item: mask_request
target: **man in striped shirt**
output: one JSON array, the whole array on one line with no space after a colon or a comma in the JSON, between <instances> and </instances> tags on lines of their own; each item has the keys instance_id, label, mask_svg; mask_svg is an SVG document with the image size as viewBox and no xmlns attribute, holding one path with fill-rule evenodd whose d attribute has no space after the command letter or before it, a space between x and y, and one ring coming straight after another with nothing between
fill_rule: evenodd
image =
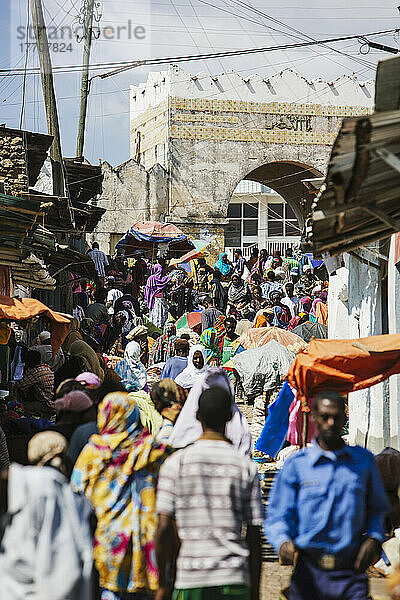
<instances>
[{"instance_id":1,"label":"man in striped shirt","mask_svg":"<svg viewBox=\"0 0 400 600\"><path fill-rule=\"evenodd\" d=\"M258 600L261 559L260 530L263 514L257 468L248 457L239 454L225 436L226 423L232 418L232 399L225 389L214 387L204 391L200 397L197 417L202 425L203 433L197 442L176 453L166 460L160 471L157 497L158 529L156 537L156 553L159 570L159 588L155 600L170 600L174 586L174 600L222 600L233 597L237 600ZM177 566L175 586L167 577L177 556ZM247 529L247 535L243 536L243 524Z\"/></svg>"},{"instance_id":2,"label":"man in striped shirt","mask_svg":"<svg viewBox=\"0 0 400 600\"><path fill-rule=\"evenodd\" d=\"M95 269L97 273L100 278L105 278L105 267L109 266L109 262L107 257L105 253L99 250L99 244L95 241L92 246L92 250L89 251L88 254L94 263Z\"/></svg>"}]
</instances>

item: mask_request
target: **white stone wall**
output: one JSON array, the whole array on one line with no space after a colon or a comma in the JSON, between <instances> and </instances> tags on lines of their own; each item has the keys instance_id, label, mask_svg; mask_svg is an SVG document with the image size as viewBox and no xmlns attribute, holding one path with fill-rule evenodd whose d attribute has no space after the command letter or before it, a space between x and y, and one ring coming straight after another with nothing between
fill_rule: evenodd
<instances>
[{"instance_id":1,"label":"white stone wall","mask_svg":"<svg viewBox=\"0 0 400 600\"><path fill-rule=\"evenodd\" d=\"M338 339L350 339L382 334L382 273L380 260L374 250L362 249L351 255L344 255L345 267L340 268L335 275L330 277L330 283L328 304L329 324L329 338ZM396 385L396 377L391 380L349 395L349 443L368 447L372 452L377 453L387 446L398 448L398 427L397 402L391 394L390 388ZM345 301L347 288L349 300Z\"/></svg>"},{"instance_id":2,"label":"white stone wall","mask_svg":"<svg viewBox=\"0 0 400 600\"><path fill-rule=\"evenodd\" d=\"M388 313L389 323L389 333L400 333L400 263L395 264L395 237L393 234L391 241L388 265L388 303L389 309ZM396 375L391 377L389 381L390 385L390 425L392 437L397 438L397 443L396 448L400 450L400 412L399 408L400 398L400 375Z\"/></svg>"}]
</instances>

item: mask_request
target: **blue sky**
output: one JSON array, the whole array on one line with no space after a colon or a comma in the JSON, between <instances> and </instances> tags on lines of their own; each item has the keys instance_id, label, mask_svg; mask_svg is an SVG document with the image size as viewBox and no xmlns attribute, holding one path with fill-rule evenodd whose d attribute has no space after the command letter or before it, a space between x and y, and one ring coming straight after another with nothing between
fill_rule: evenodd
<instances>
[{"instance_id":1,"label":"blue sky","mask_svg":"<svg viewBox=\"0 0 400 600\"><path fill-rule=\"evenodd\" d=\"M294 28L315 38L366 33L400 26L400 18L395 2L386 0L287 0L284 6L281 0L255 0L251 2L242 0L103 0L99 5L101 36L93 42L92 63L203 53L214 51L295 43L305 37L288 28ZM184 69L192 73L203 71L215 74L234 69L245 76L255 72L266 78L288 66L309 78L320 77L330 80L344 74L353 74L361 80L374 79L376 62L391 55L372 51L365 58L359 54L360 44L355 40L336 44L335 48L349 54L345 56L323 48L283 51L252 56L193 62L182 65ZM85 150L85 156L95 165L101 159L116 165L129 158L129 86L145 80L151 67L132 70L104 80L94 79L90 95ZM54 28L54 43L65 43L66 47L52 46L52 58L55 65L81 64L82 44L66 37L79 23L78 18L82 0L43 0L46 23ZM0 0L0 69L24 67L26 58L25 34L27 22L27 0ZM80 73L60 73L55 75L55 81L64 156L73 156L75 151L80 89ZM12 127L19 127L23 86L23 76L2 77L0 72L0 122ZM26 77L24 118L23 125L28 130L47 132L39 74ZM27 57L27 66L39 66L36 48L30 46ZM399 42L393 35L381 36L377 41L398 47ZM64 41L59 38L64 27ZM128 23L132 32L128 40ZM135 38L134 27L140 27ZM121 28L117 39L117 27Z\"/></svg>"}]
</instances>

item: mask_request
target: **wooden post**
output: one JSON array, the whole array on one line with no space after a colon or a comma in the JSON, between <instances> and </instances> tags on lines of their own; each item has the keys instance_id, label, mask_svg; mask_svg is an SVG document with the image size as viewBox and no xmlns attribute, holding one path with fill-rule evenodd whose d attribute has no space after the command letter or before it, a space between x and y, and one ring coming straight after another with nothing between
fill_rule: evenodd
<instances>
[{"instance_id":1,"label":"wooden post","mask_svg":"<svg viewBox=\"0 0 400 600\"><path fill-rule=\"evenodd\" d=\"M309 413L307 412L303 412L303 422L302 441L302 447L306 447L307 445L308 431L308 423Z\"/></svg>"},{"instance_id":2,"label":"wooden post","mask_svg":"<svg viewBox=\"0 0 400 600\"><path fill-rule=\"evenodd\" d=\"M79 120L78 127L77 139L76 158L83 158L86 119L89 88L89 66L92 36L92 30L94 6L94 0L88 0L88 4L87 9L84 26L84 39L83 64L83 68L81 86L81 96Z\"/></svg>"},{"instance_id":3,"label":"wooden post","mask_svg":"<svg viewBox=\"0 0 400 600\"><path fill-rule=\"evenodd\" d=\"M46 28L44 20L41 0L30 0L33 25L40 62L41 78L45 105L48 133L54 137L50 152L50 156L52 160L53 182L53 194L57 196L65 196L65 183L60 134L58 117L56 100L53 82L52 66L48 43Z\"/></svg>"}]
</instances>

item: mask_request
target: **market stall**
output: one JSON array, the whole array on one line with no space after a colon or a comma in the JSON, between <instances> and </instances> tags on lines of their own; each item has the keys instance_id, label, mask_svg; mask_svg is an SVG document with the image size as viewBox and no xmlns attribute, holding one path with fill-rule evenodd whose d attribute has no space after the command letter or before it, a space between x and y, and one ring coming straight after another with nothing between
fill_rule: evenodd
<instances>
[{"instance_id":1,"label":"market stall","mask_svg":"<svg viewBox=\"0 0 400 600\"><path fill-rule=\"evenodd\" d=\"M63 342L68 332L70 323L70 319L52 310L44 304L37 300L32 298L12 298L8 296L0 296L0 320L11 321L26 321L35 317L42 316L46 317L49 321L50 326L53 354L56 354Z\"/></svg>"},{"instance_id":2,"label":"market stall","mask_svg":"<svg viewBox=\"0 0 400 600\"><path fill-rule=\"evenodd\" d=\"M146 221L142 222L136 222L125 234L116 245L116 249L122 251L126 257L131 257L140 254L145 254L153 259L159 254L165 258L172 258L182 256L195 249L194 245L189 239L187 235L174 225L170 223L163 223L155 221Z\"/></svg>"}]
</instances>

